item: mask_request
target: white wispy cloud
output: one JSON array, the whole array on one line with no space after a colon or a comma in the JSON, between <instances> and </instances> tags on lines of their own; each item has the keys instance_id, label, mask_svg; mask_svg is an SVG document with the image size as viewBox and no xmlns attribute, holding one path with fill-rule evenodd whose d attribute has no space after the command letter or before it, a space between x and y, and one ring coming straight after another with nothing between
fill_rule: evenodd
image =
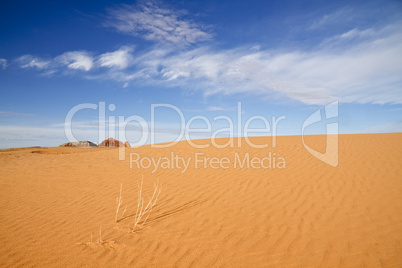
<instances>
[{"instance_id":1,"label":"white wispy cloud","mask_svg":"<svg viewBox=\"0 0 402 268\"><path fill-rule=\"evenodd\" d=\"M0 148L10 148L30 146L57 146L63 143L67 142L65 132L63 128L57 128L46 126L38 126L14 125L1 125L0 140ZM74 135L81 140L94 140L97 135L97 131L91 130L84 130L80 129L74 131Z\"/></svg>"},{"instance_id":2,"label":"white wispy cloud","mask_svg":"<svg viewBox=\"0 0 402 268\"><path fill-rule=\"evenodd\" d=\"M152 3L136 6L126 6L111 10L109 15L114 19L107 23L122 32L145 36L151 40L162 42L142 51L137 51L134 55L132 46L124 46L117 50L96 55L88 52L78 51L67 52L49 62L29 55L23 56L19 59L23 68L34 67L41 69L67 68L91 72L84 75L87 79L107 79L117 81L126 87L130 84L139 85L143 84L199 90L206 95L221 94L225 95L242 93L253 94L269 99L287 98L309 104L325 104L336 99L345 102L372 103L402 103L402 24L400 20L382 27L354 28L326 37L312 49L294 49L269 50L255 44L231 49L217 49L211 46L200 45L183 49L173 46L166 46L164 41L180 45L188 45L211 36L193 23L185 20L179 20L179 15L170 10L157 7ZM343 17L350 13L351 9L341 9L316 21L316 27L341 21ZM204 36L200 40L193 36ZM177 30L181 27L187 31Z\"/></svg>"},{"instance_id":3,"label":"white wispy cloud","mask_svg":"<svg viewBox=\"0 0 402 268\"><path fill-rule=\"evenodd\" d=\"M367 128L363 130L363 132L368 133L383 133L402 132L402 121L400 120L398 121L390 122L379 125L368 127Z\"/></svg>"},{"instance_id":4,"label":"white wispy cloud","mask_svg":"<svg viewBox=\"0 0 402 268\"><path fill-rule=\"evenodd\" d=\"M132 54L131 54L133 50L131 47L123 47L118 50L113 52L111 52L105 53L99 56L98 62L100 66L105 67L123 69L127 68L131 63L132 65L133 58Z\"/></svg>"},{"instance_id":5,"label":"white wispy cloud","mask_svg":"<svg viewBox=\"0 0 402 268\"><path fill-rule=\"evenodd\" d=\"M399 22L381 29L354 29L332 37L333 42L324 42L317 46L315 50L291 50L275 51L245 47L216 50L211 47L201 46L191 49L182 50L171 47L156 46L148 50L136 53L134 58L131 47L122 47L116 51L100 54L95 62L88 52L68 52L54 59L53 62L60 62L69 68L88 71L97 67L104 67L108 70L99 69L86 78L116 80L128 86L127 82L134 81L136 85L147 84L170 87L179 87L204 91L204 95L249 93L269 98L288 98L308 104L325 104L336 99L346 102L371 103L402 103L402 30L402 23ZM25 55L25 66L40 68L45 68L49 63L34 57ZM345 43L341 39L354 40Z\"/></svg>"},{"instance_id":6,"label":"white wispy cloud","mask_svg":"<svg viewBox=\"0 0 402 268\"><path fill-rule=\"evenodd\" d=\"M374 34L374 32L372 29L368 29L361 31L355 28L351 30L344 33L339 36L339 38L344 39L349 39L359 37L366 37L370 36Z\"/></svg>"},{"instance_id":7,"label":"white wispy cloud","mask_svg":"<svg viewBox=\"0 0 402 268\"><path fill-rule=\"evenodd\" d=\"M330 25L338 24L341 23L345 23L349 21L353 18L354 18L355 12L356 14L355 10L349 7L345 7L324 15L314 21L311 26L311 29L316 29L329 26Z\"/></svg>"},{"instance_id":8,"label":"white wispy cloud","mask_svg":"<svg viewBox=\"0 0 402 268\"><path fill-rule=\"evenodd\" d=\"M4 111L0 111L0 117L4 117L8 116L6 117L19 116L34 116L34 114L20 113L14 112Z\"/></svg>"},{"instance_id":9,"label":"white wispy cloud","mask_svg":"<svg viewBox=\"0 0 402 268\"><path fill-rule=\"evenodd\" d=\"M72 52L67 52L59 56L55 59L55 61L67 66L69 69L80 70L88 71L92 69L94 65L94 61L92 56L87 52L83 51L70 51Z\"/></svg>"},{"instance_id":10,"label":"white wispy cloud","mask_svg":"<svg viewBox=\"0 0 402 268\"><path fill-rule=\"evenodd\" d=\"M371 28L361 30L357 28L354 28L348 31L340 33L324 39L320 45L325 47L326 46L330 46L334 47L339 46L343 50L345 45L353 43L362 43L366 41L369 41L374 38L383 38L392 35L393 27L389 26L378 30Z\"/></svg>"},{"instance_id":11,"label":"white wispy cloud","mask_svg":"<svg viewBox=\"0 0 402 268\"><path fill-rule=\"evenodd\" d=\"M6 69L7 67L7 60L2 58L0 58L0 65L2 69Z\"/></svg>"},{"instance_id":12,"label":"white wispy cloud","mask_svg":"<svg viewBox=\"0 0 402 268\"><path fill-rule=\"evenodd\" d=\"M201 47L185 51L169 50L157 48L137 56L134 62L134 70L127 72L115 72L109 78L121 81L136 80L137 83L152 83L169 86L177 86L202 90L206 95L221 94L251 93L271 98L286 97L309 104L324 104L336 99L346 102L373 103L402 103L402 55L402 27L400 23L386 30L356 30L352 33L345 32L345 36L365 37L347 46L334 46L330 43L311 51L285 51L255 50L244 48L239 48L228 50L215 50L209 47Z\"/></svg>"},{"instance_id":13,"label":"white wispy cloud","mask_svg":"<svg viewBox=\"0 0 402 268\"><path fill-rule=\"evenodd\" d=\"M44 60L42 58L30 55L23 55L15 60L19 67L24 68L35 68L41 70L43 75L53 74L66 68L74 70L79 70L87 72L97 67L103 67L119 69L123 69L129 66L132 62L133 58L132 54L133 48L124 46L116 51L104 53L94 58L91 53L84 51L72 51L66 52L52 59ZM7 62L5 59L3 65L6 66ZM2 63L0 60L0 67Z\"/></svg>"},{"instance_id":14,"label":"white wispy cloud","mask_svg":"<svg viewBox=\"0 0 402 268\"><path fill-rule=\"evenodd\" d=\"M53 126L43 126L1 125L0 140L0 148L12 148L28 146L58 146L69 141L66 137L65 130L63 124L57 127ZM120 133L112 133L106 132L102 140L99 140L99 129L95 127L89 127L84 123L82 124L73 124L72 131L75 139L83 141L89 140L90 141L98 144L109 137L112 137L123 142L128 141L133 145L139 145L148 144L151 142L149 130L140 128L135 126L128 126L125 130L127 131ZM155 136L155 142L158 143L171 142L180 137L181 130L180 125L169 125L165 128L161 128L157 127L154 132ZM206 133L191 133L191 138L205 138ZM139 142L143 134L147 137L146 141ZM164 123L155 123L159 126L164 126ZM184 139L185 135L181 138Z\"/></svg>"},{"instance_id":15,"label":"white wispy cloud","mask_svg":"<svg viewBox=\"0 0 402 268\"><path fill-rule=\"evenodd\" d=\"M211 39L211 34L203 30L203 26L192 21L181 18L184 15L180 12L165 8L161 8L152 2L147 2L146 4L131 6L125 5L109 11L109 19L105 24L105 26L114 28L118 31L123 33L142 37L148 40L154 41L171 43L180 46L186 46Z\"/></svg>"},{"instance_id":16,"label":"white wispy cloud","mask_svg":"<svg viewBox=\"0 0 402 268\"><path fill-rule=\"evenodd\" d=\"M51 63L52 62L48 60L44 60L38 57L33 56L29 54L25 55L24 55L16 59L16 61L22 69L23 68L30 68L45 69L49 67Z\"/></svg>"}]
</instances>

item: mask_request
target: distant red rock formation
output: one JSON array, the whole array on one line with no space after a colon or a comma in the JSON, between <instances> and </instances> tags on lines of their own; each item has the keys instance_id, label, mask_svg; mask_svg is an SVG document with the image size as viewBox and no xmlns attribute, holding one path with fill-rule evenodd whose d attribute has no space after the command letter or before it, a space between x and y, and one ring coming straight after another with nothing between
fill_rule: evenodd
<instances>
[{"instance_id":1,"label":"distant red rock formation","mask_svg":"<svg viewBox=\"0 0 402 268\"><path fill-rule=\"evenodd\" d=\"M60 147L97 147L97 145L96 144L89 141L78 141L76 142L71 142L65 143L59 146Z\"/></svg>"},{"instance_id":2,"label":"distant red rock formation","mask_svg":"<svg viewBox=\"0 0 402 268\"><path fill-rule=\"evenodd\" d=\"M129 142L127 141L124 143L125 147L131 148L131 146Z\"/></svg>"},{"instance_id":3,"label":"distant red rock formation","mask_svg":"<svg viewBox=\"0 0 402 268\"><path fill-rule=\"evenodd\" d=\"M109 139L105 140L101 143L100 143L98 147L131 147L129 143L128 142L124 143L120 141L116 140L113 138L107 138Z\"/></svg>"}]
</instances>

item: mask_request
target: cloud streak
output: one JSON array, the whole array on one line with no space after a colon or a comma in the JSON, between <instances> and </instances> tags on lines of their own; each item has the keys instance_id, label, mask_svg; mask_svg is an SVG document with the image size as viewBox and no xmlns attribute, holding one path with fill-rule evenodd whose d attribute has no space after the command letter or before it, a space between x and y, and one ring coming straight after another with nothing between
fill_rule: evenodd
<instances>
[{"instance_id":1,"label":"cloud streak","mask_svg":"<svg viewBox=\"0 0 402 268\"><path fill-rule=\"evenodd\" d=\"M7 60L2 58L0 58L0 66L3 70L7 68Z\"/></svg>"},{"instance_id":2,"label":"cloud streak","mask_svg":"<svg viewBox=\"0 0 402 268\"><path fill-rule=\"evenodd\" d=\"M132 63L133 59L132 53L133 49L129 47L123 47L118 50L113 52L111 52L105 53L99 56L98 63L100 66L105 67L121 69L125 69L126 68Z\"/></svg>"},{"instance_id":3,"label":"cloud streak","mask_svg":"<svg viewBox=\"0 0 402 268\"><path fill-rule=\"evenodd\" d=\"M70 52L67 52L61 55L55 59L56 62L60 62L62 65L66 65L69 69L78 70L88 71L92 69L94 65L93 58L87 52L83 51L74 51Z\"/></svg>"},{"instance_id":4,"label":"cloud streak","mask_svg":"<svg viewBox=\"0 0 402 268\"><path fill-rule=\"evenodd\" d=\"M356 39L353 44L339 46L339 43L331 43L319 47L313 51L284 51L280 52L242 48L217 51L209 47L202 47L186 51L166 50L156 48L136 57L133 71L112 73L111 79L126 81L134 80L138 83L152 83L156 85L175 86L202 90L206 95L248 93L264 96L268 98L277 98L286 97L308 104L324 104L336 99L346 102L371 103L402 103L402 58L402 27L399 25L386 30L367 30L348 32L334 38L344 38L352 36Z\"/></svg>"},{"instance_id":5,"label":"cloud streak","mask_svg":"<svg viewBox=\"0 0 402 268\"><path fill-rule=\"evenodd\" d=\"M82 51L67 52L48 61L26 54L17 60L21 68L33 68L44 71L72 69L77 71L76 74L85 73L84 77L90 79L107 79L119 82L126 87L130 85L149 85L163 87L175 87L198 90L209 96L215 94L252 94L269 99L289 99L299 101L306 104L319 105L325 104L337 99L343 102L368 103L385 103L402 104L402 21L396 21L380 29L370 28L363 29L353 28L326 38L309 50L291 49L274 50L262 49L256 44L229 49L217 49L212 46L201 45L184 49L159 43L167 42L187 46L210 37L206 32L202 32L193 22L179 19L179 15L168 9L161 9L152 4L122 7L109 11L115 22L114 27L118 27L121 32L144 36L158 43L154 46L135 53L132 46L124 46L114 51L98 54ZM337 22L351 10L343 9L333 14L325 16L315 22L318 26ZM185 31L178 30L181 26Z\"/></svg>"},{"instance_id":6,"label":"cloud streak","mask_svg":"<svg viewBox=\"0 0 402 268\"><path fill-rule=\"evenodd\" d=\"M0 117L8 117L23 116L34 116L34 114L20 113L5 111L0 111Z\"/></svg>"},{"instance_id":7,"label":"cloud streak","mask_svg":"<svg viewBox=\"0 0 402 268\"><path fill-rule=\"evenodd\" d=\"M338 24L347 22L354 18L354 11L352 8L344 7L346 8L339 9L331 13L323 15L323 16L313 22L311 26L311 29L317 29L326 27Z\"/></svg>"},{"instance_id":8,"label":"cloud streak","mask_svg":"<svg viewBox=\"0 0 402 268\"><path fill-rule=\"evenodd\" d=\"M42 58L35 57L29 54L19 57L16 61L21 67L22 68L28 68L45 69L49 67L51 62L46 60L40 59Z\"/></svg>"},{"instance_id":9,"label":"cloud streak","mask_svg":"<svg viewBox=\"0 0 402 268\"><path fill-rule=\"evenodd\" d=\"M136 6L131 6L125 5L118 8L109 10L109 19L104 25L115 29L119 32L135 36L139 36L147 40L165 43L170 43L182 47L193 45L193 44L211 39L212 35L204 30L205 27L192 21L181 18L183 14L179 12L166 8L161 8L152 2L146 2L148 3Z\"/></svg>"}]
</instances>

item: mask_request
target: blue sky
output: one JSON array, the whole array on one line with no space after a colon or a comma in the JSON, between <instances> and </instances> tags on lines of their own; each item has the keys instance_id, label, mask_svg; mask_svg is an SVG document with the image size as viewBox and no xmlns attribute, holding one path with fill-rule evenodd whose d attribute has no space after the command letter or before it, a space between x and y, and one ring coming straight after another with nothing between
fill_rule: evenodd
<instances>
[{"instance_id":1,"label":"blue sky","mask_svg":"<svg viewBox=\"0 0 402 268\"><path fill-rule=\"evenodd\" d=\"M339 101L339 133L402 132L402 3L397 1L114 1L1 1L0 7L0 148L31 146L55 146L68 141L65 132L65 117L74 106L84 103L105 104L106 112L105 125L114 126L119 117L140 116L149 125L152 104L170 104L180 109L186 122L195 116L203 116L211 121L213 130L229 126L225 120L212 120L217 116L227 116L233 120L237 134L238 102L241 102L242 124L253 116L262 116L272 123L272 117L287 116L278 124L277 135L300 135L304 120L315 111L334 101ZM73 133L77 139L99 142L99 110L85 109L74 114L72 125ZM166 107L155 110L155 127L156 143L176 139L181 120L177 112ZM147 131L141 131L141 123L131 122L124 140L136 143ZM325 121L309 127L306 134L325 133ZM194 119L192 127L205 128L206 124L202 119ZM210 137L210 133L193 133L190 138ZM255 120L249 126L257 128L262 127L262 120ZM105 132L105 136L117 137L116 134ZM114 110L106 109L111 103L115 106Z\"/></svg>"}]
</instances>

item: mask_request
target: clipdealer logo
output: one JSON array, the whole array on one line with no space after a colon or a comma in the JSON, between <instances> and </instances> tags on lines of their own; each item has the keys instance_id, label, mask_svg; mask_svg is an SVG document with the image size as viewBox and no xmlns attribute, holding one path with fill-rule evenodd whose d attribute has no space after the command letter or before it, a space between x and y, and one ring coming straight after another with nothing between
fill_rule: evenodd
<instances>
[{"instance_id":1,"label":"clipdealer logo","mask_svg":"<svg viewBox=\"0 0 402 268\"><path fill-rule=\"evenodd\" d=\"M170 104L152 104L150 112L150 122L140 115L132 115L128 117L120 116L108 116L106 121L106 105L104 101L98 104L90 103L84 103L76 105L66 114L64 127L67 139L71 142L77 141L73 134L73 118L76 113L84 109L98 110L98 120L97 124L98 140L100 142L106 139L106 133L117 138L121 141L127 140L127 126L133 123L138 126L137 131L139 138L132 146L138 146L149 144L153 148L169 148L181 141L186 141L192 148L203 149L212 146L219 149L229 147L241 148L242 142L246 142L249 147L257 149L273 148L277 147L277 134L278 126L281 121L286 120L286 116L282 115L278 117L272 116L271 120L261 115L254 115L243 122L241 101L237 106L237 118L221 115L215 116L212 120L202 115L196 115L186 121L184 114L178 107ZM225 157L208 156L202 153L195 153L191 156L172 155L168 157L157 158L142 156L137 153L130 152L130 167L156 170L177 168L184 172L188 169L191 162L197 168L226 168L281 169L286 168L286 158L266 149L265 155L257 157L246 153L242 155L238 153ZM322 153L308 146L305 141L305 128L321 121L338 117L338 100L316 111L303 122L301 137L304 148L317 159L333 167L338 166L338 122L326 124L326 151ZM160 144L156 142L156 133L158 132L156 114L164 109L169 109L177 114L180 121L177 137L172 141ZM250 138L250 133L258 133L270 139L270 145L266 142L262 144L255 144ZM204 144L195 143L191 138L191 133L203 133L210 136ZM213 123L218 120L227 122L228 127L212 128ZM126 147L119 147L119 160L126 160ZM218 144L216 140L218 136L226 136L229 140L224 144ZM203 122L206 127L202 128L195 128L195 121ZM113 112L117 107L113 104L108 104L108 111ZM261 128L251 128L252 123L259 121ZM320 116L322 111L325 116Z\"/></svg>"},{"instance_id":2,"label":"clipdealer logo","mask_svg":"<svg viewBox=\"0 0 402 268\"><path fill-rule=\"evenodd\" d=\"M322 153L310 147L305 143L304 136L305 129L309 126L316 123L323 121L325 117L326 120L338 117L338 110L339 102L335 101L325 106L324 105L324 109L320 109L316 111L307 118L304 122L302 128L302 142L305 149L312 155L319 160L333 167L337 167L339 160L339 135L338 122L335 122L326 124L326 144L325 153ZM325 116L320 116L322 112Z\"/></svg>"}]
</instances>

